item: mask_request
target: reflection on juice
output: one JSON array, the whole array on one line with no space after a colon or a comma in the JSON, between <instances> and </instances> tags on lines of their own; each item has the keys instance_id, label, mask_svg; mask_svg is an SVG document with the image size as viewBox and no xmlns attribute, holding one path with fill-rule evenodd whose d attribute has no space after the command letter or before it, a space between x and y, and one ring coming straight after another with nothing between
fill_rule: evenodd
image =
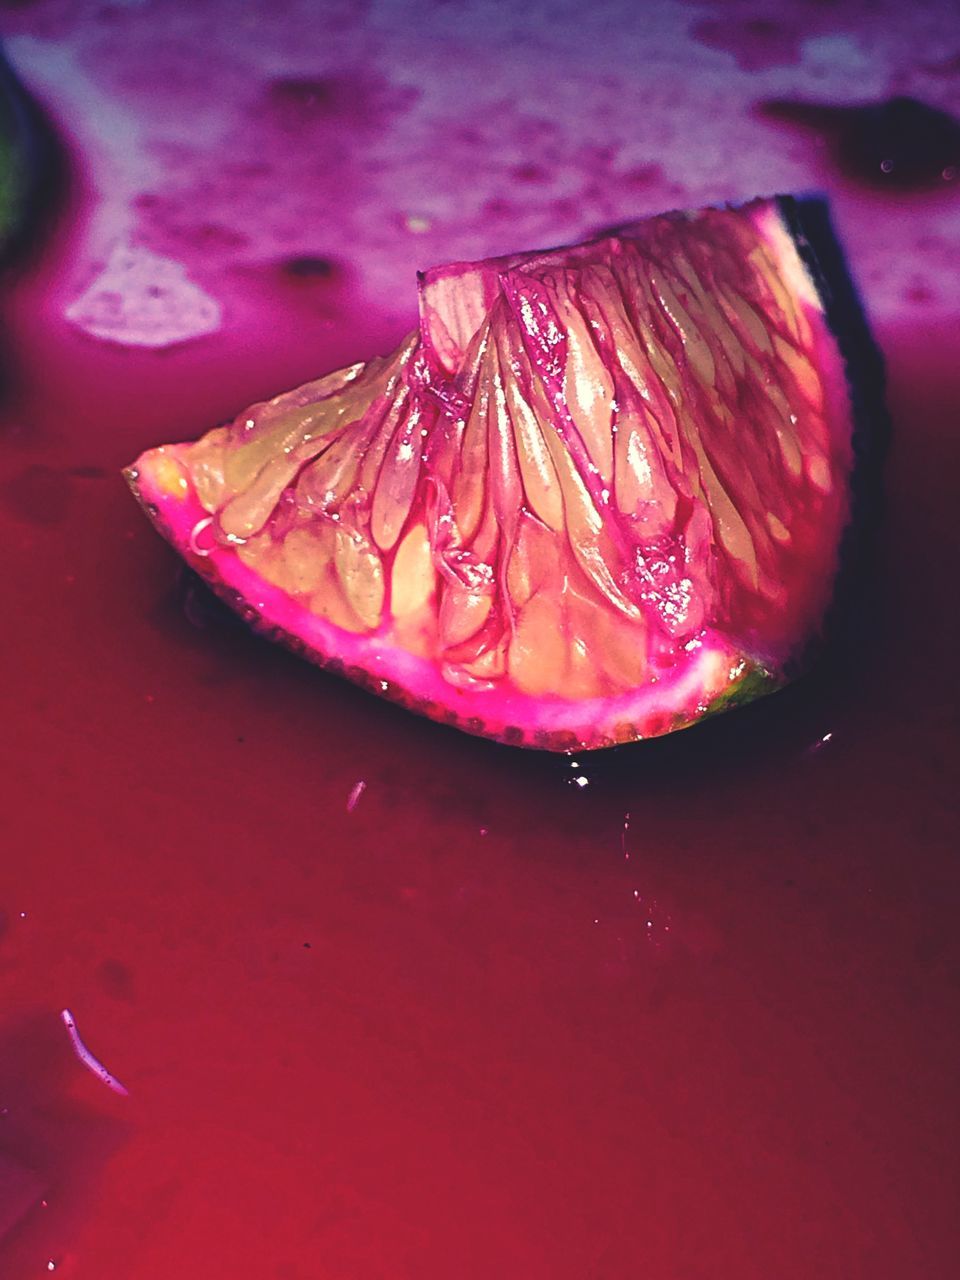
<instances>
[{"instance_id":1,"label":"reflection on juice","mask_svg":"<svg viewBox=\"0 0 960 1280\"><path fill-rule=\"evenodd\" d=\"M813 134L754 116L758 101L848 102L908 93L946 111L957 89L944 52L904 38L911 14L834 21L791 5L776 29L750 27L750 5L715 9L741 35L697 41L703 10L663 4L641 22L614 4L572 16L556 4L533 18L439 5L331 6L322 18L250 7L250 26L229 6L115 5L84 13L44 0L2 14L10 56L51 112L70 163L71 189L56 227L4 287L0 529L6 553L0 891L0 1274L13 1280L53 1272L84 1280L167 1280L172 1276L395 1278L772 1277L950 1277L955 1264L957 984L953 665L957 366L954 358L957 185L894 192L846 182ZM253 400L393 344L413 314L413 269L437 261L579 238L601 224L664 207L825 184L888 358L893 434L881 541L853 624L814 674L782 695L673 739L571 761L514 752L419 721L256 640L189 580L131 503L118 468L148 444L192 436ZM94 313L124 342L91 337L90 312L68 314L119 245L137 249L128 295ZM176 291L153 297L155 258L172 262L219 311L219 328L189 337ZM116 1096L74 1056L58 1014L72 1009L87 1047L131 1092ZM945 38L948 5L927 13L930 42Z\"/></svg>"}]
</instances>

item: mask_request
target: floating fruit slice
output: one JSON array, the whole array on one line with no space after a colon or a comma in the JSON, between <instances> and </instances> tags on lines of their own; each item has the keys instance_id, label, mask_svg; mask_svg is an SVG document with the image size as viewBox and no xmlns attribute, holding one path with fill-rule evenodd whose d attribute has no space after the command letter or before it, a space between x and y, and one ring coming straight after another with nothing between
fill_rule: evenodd
<instances>
[{"instance_id":1,"label":"floating fruit slice","mask_svg":"<svg viewBox=\"0 0 960 1280\"><path fill-rule=\"evenodd\" d=\"M799 204L786 198L652 218L572 248L436 269L420 277L420 325L389 358L357 364L254 407L196 442L149 450L126 474L152 519L185 558L250 622L312 659L427 716L512 744L562 750L596 748L666 732L781 684L821 627L830 602L850 506L854 418L843 357L828 323L815 264L799 227Z\"/></svg>"}]
</instances>

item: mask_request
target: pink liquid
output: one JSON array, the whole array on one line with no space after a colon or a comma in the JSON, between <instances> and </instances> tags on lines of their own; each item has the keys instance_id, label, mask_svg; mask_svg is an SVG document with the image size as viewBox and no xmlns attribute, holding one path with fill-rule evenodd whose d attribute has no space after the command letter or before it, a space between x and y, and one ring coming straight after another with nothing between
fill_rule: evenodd
<instances>
[{"instance_id":1,"label":"pink liquid","mask_svg":"<svg viewBox=\"0 0 960 1280\"><path fill-rule=\"evenodd\" d=\"M401 327L354 304L348 262L257 276L259 319L159 354L99 344L63 322L55 300L75 247L68 218L4 301L5 398L0 457L0 537L6 550L0 870L0 1181L0 1276L13 1280L53 1273L81 1280L221 1276L236 1280L485 1280L493 1276L570 1280L953 1276L956 1262L958 976L955 762L957 373L952 318L883 325L894 428L880 545L856 615L814 675L782 695L676 738L573 761L514 752L420 721L251 637L190 581L135 507L117 471L147 445L192 435L258 397L389 344ZM63 1007L130 1097L113 1094L75 1058L57 1014Z\"/></svg>"}]
</instances>

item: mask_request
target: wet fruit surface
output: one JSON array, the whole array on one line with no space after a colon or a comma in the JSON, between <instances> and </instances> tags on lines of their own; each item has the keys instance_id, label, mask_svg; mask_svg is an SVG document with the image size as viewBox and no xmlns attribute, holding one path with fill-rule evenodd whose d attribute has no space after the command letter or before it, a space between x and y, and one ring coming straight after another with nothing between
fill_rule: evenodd
<instances>
[{"instance_id":1,"label":"wet fruit surface","mask_svg":"<svg viewBox=\"0 0 960 1280\"><path fill-rule=\"evenodd\" d=\"M430 270L421 279L420 324L390 358L352 366L252 407L195 444L163 446L142 456L127 474L134 492L173 544L245 618L328 666L437 719L514 744L580 750L659 735L783 679L821 629L849 522L854 424L847 370L818 293L832 287L804 265L788 219L802 216L795 201L758 201L743 208L661 216L574 248Z\"/></svg>"},{"instance_id":2,"label":"wet fruit surface","mask_svg":"<svg viewBox=\"0 0 960 1280\"><path fill-rule=\"evenodd\" d=\"M288 47L251 80L246 48L276 47L296 8L252 32L211 7L147 5L106 6L94 26L72 4L5 7L11 52L58 113L73 158L74 202L57 238L4 291L0 516L5 572L0 770L0 1273L6 1279L147 1280L220 1275L235 1280L440 1280L522 1275L536 1280L954 1278L956 1267L958 979L955 645L957 325L950 192L876 196L837 183L833 207L888 355L893 433L881 546L855 622L816 675L737 714L657 742L572 761L510 750L415 718L260 641L198 587L133 506L118 469L157 440L194 438L244 404L396 345L416 316L378 313L356 291L396 261L396 309L415 265L485 255L508 244L564 243L632 212L700 203L813 182L803 137L751 117L752 103L772 96L877 100L902 91L950 109L949 61L956 14L885 9L880 24L856 16L825 46L821 6L785 6L786 19L821 24L798 44L797 82L774 84L684 37L703 7L664 8L638 32L589 9L547 31L518 12L508 28L449 5L417 9L443 26L434 43L356 24L350 4L293 27ZM100 270L81 232L100 235L93 211L125 189L108 156L131 157L129 115L110 117L104 99L134 109L160 170L134 176L164 198L136 225L157 255L177 256L223 309L218 333L163 349L96 341L64 313ZM291 148L290 181L238 175L258 158L241 152L273 78L333 75L346 58L376 64L353 101L380 121L361 149L349 121L312 112L317 173ZM379 40L427 87L448 67L442 136L409 103L377 90ZM422 163L452 185L456 210L415 202L401 176ZM67 1007L89 1049L131 1092L117 1096L77 1059L57 1014ZM333 276L290 279L280 264L303 253L337 263ZM177 42L209 12L226 34L200 41L201 65ZM621 207L601 208L611 172L636 175ZM227 103L236 131L217 147L205 127ZM362 186L403 153L389 180L404 198ZM558 74L522 91L533 54ZM150 98L174 72L184 107ZM339 221L322 213L330 173L341 193ZM497 175L527 166L546 176L503 186ZM469 30L472 62L442 59ZM285 218L287 244L258 240ZM229 264L243 236L251 262ZM271 164L286 156L277 122Z\"/></svg>"}]
</instances>

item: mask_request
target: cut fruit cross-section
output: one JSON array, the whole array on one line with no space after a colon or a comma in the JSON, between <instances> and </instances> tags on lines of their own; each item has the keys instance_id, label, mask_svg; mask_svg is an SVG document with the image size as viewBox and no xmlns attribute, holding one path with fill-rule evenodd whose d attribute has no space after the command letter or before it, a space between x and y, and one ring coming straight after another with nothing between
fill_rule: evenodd
<instances>
[{"instance_id":1,"label":"cut fruit cross-section","mask_svg":"<svg viewBox=\"0 0 960 1280\"><path fill-rule=\"evenodd\" d=\"M250 622L314 660L427 716L512 744L561 750L590 749L663 733L780 684L820 631L831 599L850 505L854 418L844 359L827 318L821 274L802 234L798 202L781 199L651 218L576 247L430 270L420 280L420 324L391 357L349 367L254 407L196 442L149 450L126 474L150 516L188 562Z\"/></svg>"}]
</instances>

